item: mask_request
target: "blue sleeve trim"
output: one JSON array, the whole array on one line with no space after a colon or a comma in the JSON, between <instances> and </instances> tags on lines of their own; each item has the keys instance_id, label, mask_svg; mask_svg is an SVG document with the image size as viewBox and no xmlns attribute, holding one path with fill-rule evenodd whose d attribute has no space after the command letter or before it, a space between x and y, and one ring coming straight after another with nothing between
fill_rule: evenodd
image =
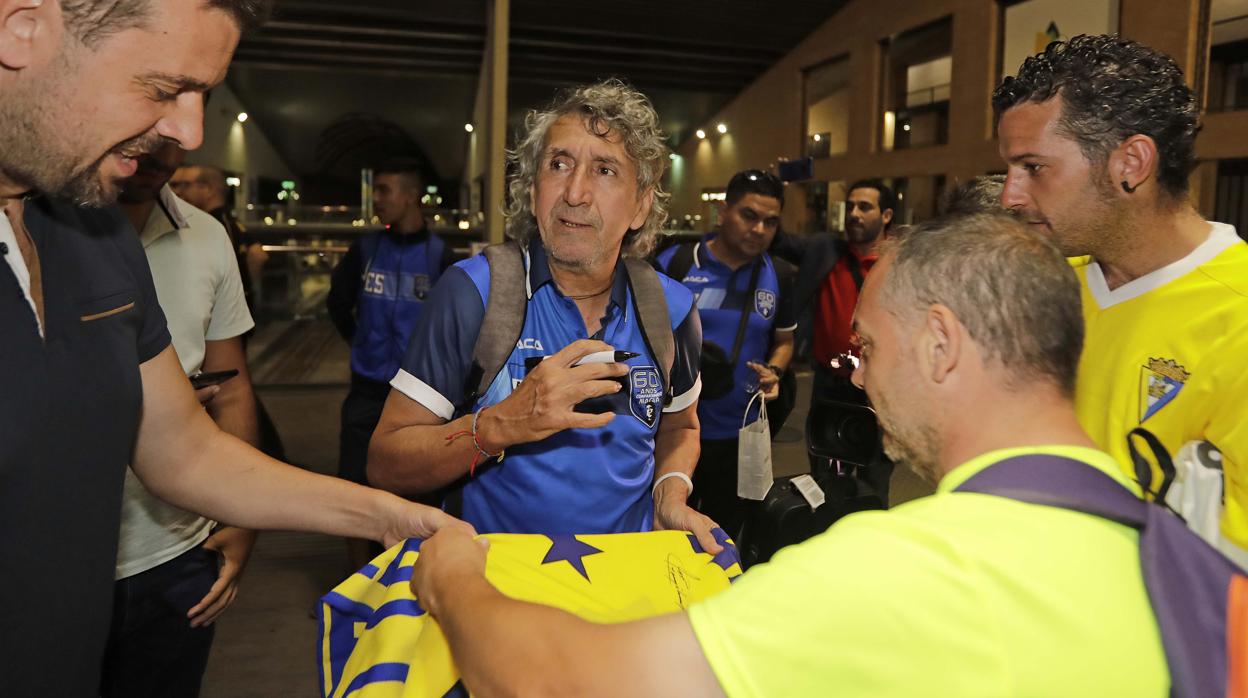
<instances>
[{"instance_id":1,"label":"blue sleeve trim","mask_svg":"<svg viewBox=\"0 0 1248 698\"><path fill-rule=\"evenodd\" d=\"M673 332L677 330L686 320L694 305L694 298L692 292L682 284L672 279L665 274L659 272L659 278L664 291L671 319ZM700 324L699 326L699 345L700 341Z\"/></svg>"},{"instance_id":2,"label":"blue sleeve trim","mask_svg":"<svg viewBox=\"0 0 1248 698\"><path fill-rule=\"evenodd\" d=\"M464 272L475 286L483 308L488 302L490 286L489 263L482 253L457 263L453 265Z\"/></svg>"},{"instance_id":3,"label":"blue sleeve trim","mask_svg":"<svg viewBox=\"0 0 1248 698\"><path fill-rule=\"evenodd\" d=\"M417 326L411 335L401 369L430 387L452 404L459 405L465 398L465 380L469 373L473 351L484 317L486 290L484 295L473 277L475 257L456 264L443 275L431 290ZM480 265L488 284L488 264L481 258Z\"/></svg>"}]
</instances>

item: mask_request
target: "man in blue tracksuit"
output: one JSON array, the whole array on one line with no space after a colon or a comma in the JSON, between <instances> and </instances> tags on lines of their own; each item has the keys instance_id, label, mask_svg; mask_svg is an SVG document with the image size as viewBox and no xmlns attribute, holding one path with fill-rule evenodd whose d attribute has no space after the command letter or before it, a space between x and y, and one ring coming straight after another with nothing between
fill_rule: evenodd
<instances>
[{"instance_id":1,"label":"man in blue tracksuit","mask_svg":"<svg viewBox=\"0 0 1248 698\"><path fill-rule=\"evenodd\" d=\"M419 319L426 296L443 271L458 260L449 244L428 230L420 202L425 188L416 162L397 161L376 169L373 198L375 214L387 228L364 236L352 244L332 274L331 287L327 300L329 314L340 334L351 344L351 387L342 407L339 476L357 483L367 484L365 469L369 442L390 389L389 382L398 370L410 336ZM348 546L352 569L357 569L371 558L366 541L351 541Z\"/></svg>"},{"instance_id":2,"label":"man in blue tracksuit","mask_svg":"<svg viewBox=\"0 0 1248 698\"><path fill-rule=\"evenodd\" d=\"M769 401L779 397L779 379L792 358L796 323L791 288L796 269L783 260L773 258L766 252L778 229L783 202L783 183L769 173L751 169L737 174L729 181L719 227L700 242L671 247L659 254L656 265L693 291L703 327L702 396L697 410L701 426L701 455L694 474L695 508L720 523L731 536L738 535L746 514L746 502L737 496L738 433L743 424L758 419L759 400L747 409L752 396L760 390Z\"/></svg>"}]
</instances>

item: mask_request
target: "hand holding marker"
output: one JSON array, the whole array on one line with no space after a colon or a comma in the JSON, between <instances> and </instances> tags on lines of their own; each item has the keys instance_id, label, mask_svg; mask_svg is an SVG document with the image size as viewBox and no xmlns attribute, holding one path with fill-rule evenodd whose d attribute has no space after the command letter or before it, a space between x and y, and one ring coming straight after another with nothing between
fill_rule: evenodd
<instances>
[{"instance_id":1,"label":"hand holding marker","mask_svg":"<svg viewBox=\"0 0 1248 698\"><path fill-rule=\"evenodd\" d=\"M583 357L573 364L574 367L594 363L622 363L628 360L639 356L640 354L633 352L618 350L612 351L602 351L589 354Z\"/></svg>"},{"instance_id":2,"label":"hand holding marker","mask_svg":"<svg viewBox=\"0 0 1248 698\"><path fill-rule=\"evenodd\" d=\"M609 350L591 353L576 361L572 366L577 367L588 364L601 363L621 363L641 355L637 353L619 350ZM543 356L541 357L529 357L525 359L526 371L531 371L541 362L551 357Z\"/></svg>"}]
</instances>

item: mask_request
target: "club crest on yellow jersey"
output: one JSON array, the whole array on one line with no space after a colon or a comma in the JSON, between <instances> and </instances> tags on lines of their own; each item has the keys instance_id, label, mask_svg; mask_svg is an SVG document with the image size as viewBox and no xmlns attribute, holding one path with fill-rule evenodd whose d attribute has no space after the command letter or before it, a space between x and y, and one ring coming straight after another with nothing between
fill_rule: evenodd
<instances>
[{"instance_id":1,"label":"club crest on yellow jersey","mask_svg":"<svg viewBox=\"0 0 1248 698\"><path fill-rule=\"evenodd\" d=\"M1192 375L1174 359L1150 358L1147 364L1141 368L1141 377L1140 422L1143 423L1174 399Z\"/></svg>"}]
</instances>

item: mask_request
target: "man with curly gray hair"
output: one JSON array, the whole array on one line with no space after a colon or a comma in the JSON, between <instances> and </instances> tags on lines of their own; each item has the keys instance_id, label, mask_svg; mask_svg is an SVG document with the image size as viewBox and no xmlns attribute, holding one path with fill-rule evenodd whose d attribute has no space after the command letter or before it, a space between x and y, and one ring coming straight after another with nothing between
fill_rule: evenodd
<instances>
[{"instance_id":1,"label":"man with curly gray hair","mask_svg":"<svg viewBox=\"0 0 1248 698\"><path fill-rule=\"evenodd\" d=\"M478 340L498 333L486 320L486 302L504 272L498 257L479 256L456 265L434 286L370 445L369 481L410 496L451 488L446 505L484 532L567 534L641 531L657 528L693 531L706 549L717 553L722 547L710 533L715 523L687 506L699 450L698 396L701 329L691 293L680 284L623 258L645 256L666 214L660 180L669 155L657 115L647 97L615 79L573 89L547 110L531 112L514 152L507 225L514 256L519 293L527 293L522 330L504 341L504 351L516 345L492 381L478 359ZM670 327L645 327L639 266L653 285L655 303L666 307ZM670 371L651 345L657 332L669 332L675 346Z\"/></svg>"},{"instance_id":2,"label":"man with curly gray hair","mask_svg":"<svg viewBox=\"0 0 1248 698\"><path fill-rule=\"evenodd\" d=\"M628 256L645 257L653 247L657 234L667 217L666 202L671 196L662 190L661 179L669 159L669 151L656 112L647 97L616 79L577 88L550 110L530 112L526 121L526 134L509 155L509 162L516 170L508 185L510 202L506 209L506 230L509 238L526 243L539 229L531 193L543 167L547 137L554 124L565 116L580 113L587 118L586 128L601 138L613 130L632 161L638 195L643 197L647 214L640 225L629 228L624 240L623 253Z\"/></svg>"}]
</instances>

